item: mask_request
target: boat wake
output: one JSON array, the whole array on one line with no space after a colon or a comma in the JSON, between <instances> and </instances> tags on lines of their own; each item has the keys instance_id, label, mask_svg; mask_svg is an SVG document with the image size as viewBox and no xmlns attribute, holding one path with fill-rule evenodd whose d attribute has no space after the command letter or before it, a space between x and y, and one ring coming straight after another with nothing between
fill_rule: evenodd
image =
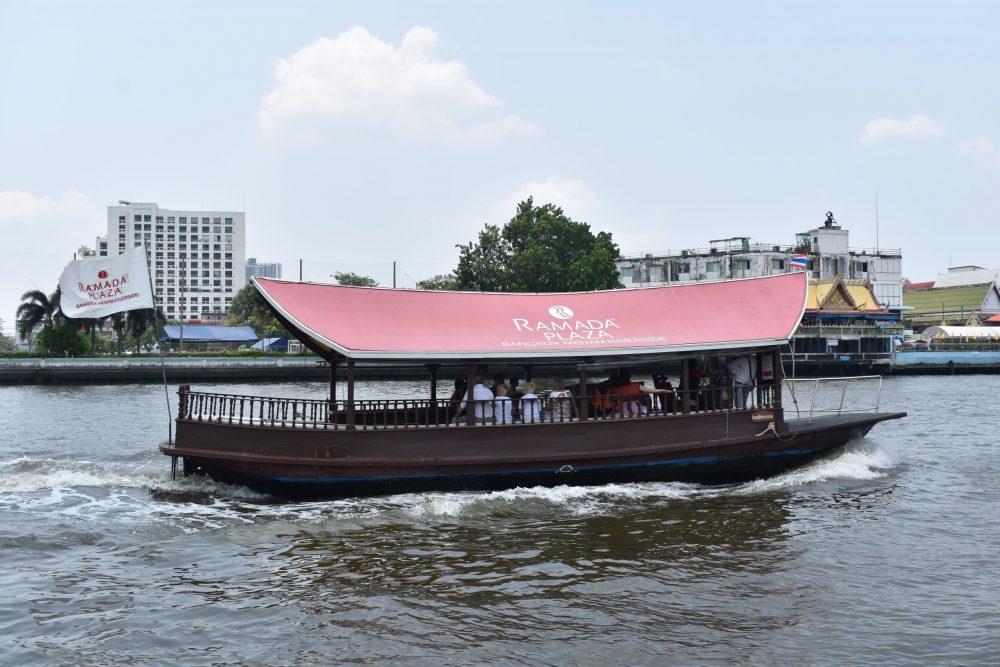
<instances>
[{"instance_id":1,"label":"boat wake","mask_svg":"<svg viewBox=\"0 0 1000 667\"><path fill-rule=\"evenodd\" d=\"M823 484L874 480L886 476L897 463L893 454L863 440L836 455L771 478L736 485L716 487L676 483L630 483L583 487L572 486L519 488L489 492L450 492L404 494L386 497L290 503L242 487L218 483L197 476L170 481L161 457L155 452L137 454L122 461L106 462L21 458L0 462L0 510L43 513L78 522L107 521L135 527L163 523L187 533L272 520L282 520L305 524L335 520L422 520L498 516L551 517L559 515L613 515L652 503L806 490Z\"/></svg>"}]
</instances>

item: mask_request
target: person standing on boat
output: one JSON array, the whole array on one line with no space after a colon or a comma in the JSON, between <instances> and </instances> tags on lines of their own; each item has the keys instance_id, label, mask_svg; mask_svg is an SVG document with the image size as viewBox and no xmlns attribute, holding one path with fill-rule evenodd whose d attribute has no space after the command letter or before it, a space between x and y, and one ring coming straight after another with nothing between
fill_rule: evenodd
<instances>
[{"instance_id":1,"label":"person standing on boat","mask_svg":"<svg viewBox=\"0 0 1000 667\"><path fill-rule=\"evenodd\" d=\"M494 414L493 404L494 402L494 394L482 384L482 375L476 374L474 377L473 393L474 409L474 415L477 422L484 423L488 420L492 421ZM463 400L460 405L457 415L459 416L465 413L467 406L467 401Z\"/></svg>"},{"instance_id":2,"label":"person standing on boat","mask_svg":"<svg viewBox=\"0 0 1000 667\"><path fill-rule=\"evenodd\" d=\"M749 393L749 389L752 385L754 376L756 375L756 360L754 356L749 355L745 355L730 360L727 364L727 368L733 380L734 390L734 406L738 409L746 409L746 403Z\"/></svg>"}]
</instances>

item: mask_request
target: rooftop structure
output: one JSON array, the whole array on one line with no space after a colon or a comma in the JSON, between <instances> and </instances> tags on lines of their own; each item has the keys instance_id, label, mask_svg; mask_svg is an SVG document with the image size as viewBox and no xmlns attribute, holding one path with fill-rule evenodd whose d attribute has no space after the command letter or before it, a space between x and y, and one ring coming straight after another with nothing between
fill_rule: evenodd
<instances>
[{"instance_id":1,"label":"rooftop structure","mask_svg":"<svg viewBox=\"0 0 1000 667\"><path fill-rule=\"evenodd\" d=\"M824 223L811 230L797 234L794 244L786 245L754 242L749 236L738 236L710 241L708 247L673 251L645 253L626 256L617 261L622 283L627 287L659 286L680 283L775 275L799 270L793 265L797 257L804 262L807 275L811 280L832 278L838 276L848 279L869 281L879 302L890 307L902 306L902 262L900 249L862 249L849 247L849 231L837 224L829 212Z\"/></svg>"}]
</instances>

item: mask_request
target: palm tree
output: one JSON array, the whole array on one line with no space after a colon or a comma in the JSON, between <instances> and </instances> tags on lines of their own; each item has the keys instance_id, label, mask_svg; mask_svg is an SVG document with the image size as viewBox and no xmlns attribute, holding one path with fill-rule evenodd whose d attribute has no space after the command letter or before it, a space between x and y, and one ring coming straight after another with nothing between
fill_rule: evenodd
<instances>
[{"instance_id":1,"label":"palm tree","mask_svg":"<svg viewBox=\"0 0 1000 667\"><path fill-rule=\"evenodd\" d=\"M121 312L115 313L110 316L111 326L115 334L116 348L117 353L121 355L124 333L128 325L127 319L125 314Z\"/></svg>"},{"instance_id":2,"label":"palm tree","mask_svg":"<svg viewBox=\"0 0 1000 667\"><path fill-rule=\"evenodd\" d=\"M127 316L127 327L133 337L135 344L135 351L137 355L140 353L140 340L143 334L151 328L155 329L166 321L161 310L142 309L140 310L129 310Z\"/></svg>"},{"instance_id":3,"label":"palm tree","mask_svg":"<svg viewBox=\"0 0 1000 667\"><path fill-rule=\"evenodd\" d=\"M64 318L60 306L61 289L57 288L51 295L46 295L43 291L36 289L24 293L21 298L22 302L16 312L17 326L18 332L23 339L27 339L36 326L40 323L44 326L51 326L55 324L61 324Z\"/></svg>"}]
</instances>

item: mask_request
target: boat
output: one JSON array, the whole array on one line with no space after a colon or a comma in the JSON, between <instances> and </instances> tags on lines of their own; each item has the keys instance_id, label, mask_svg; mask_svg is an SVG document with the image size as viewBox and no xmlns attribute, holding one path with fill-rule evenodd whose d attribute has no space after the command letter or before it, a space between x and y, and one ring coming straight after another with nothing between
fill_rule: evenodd
<instances>
[{"instance_id":1,"label":"boat","mask_svg":"<svg viewBox=\"0 0 1000 667\"><path fill-rule=\"evenodd\" d=\"M873 409L845 410L846 378L839 408L825 412L801 406L794 393L795 382L784 377L780 352L799 326L805 307L807 286L804 272L776 276L653 288L570 293L509 294L368 288L254 278L252 282L289 333L331 365L329 394L320 398L268 397L180 389L175 438L159 447L185 475L205 474L218 481L244 485L282 497L341 497L434 490L494 490L520 486L591 485L613 482L670 481L721 484L766 477L805 463L866 434L877 423L906 415L879 411L881 383ZM504 403L504 398L477 398L474 386L496 365L520 368L526 381L555 371L573 374L566 393ZM359 369L373 366L421 369L431 382L428 394L407 399L355 397ZM679 368L676 386L658 373L651 388L623 375L655 368ZM439 379L464 378L467 389L460 397L438 396ZM744 364L743 383L736 385L724 370Z\"/></svg>"}]
</instances>

